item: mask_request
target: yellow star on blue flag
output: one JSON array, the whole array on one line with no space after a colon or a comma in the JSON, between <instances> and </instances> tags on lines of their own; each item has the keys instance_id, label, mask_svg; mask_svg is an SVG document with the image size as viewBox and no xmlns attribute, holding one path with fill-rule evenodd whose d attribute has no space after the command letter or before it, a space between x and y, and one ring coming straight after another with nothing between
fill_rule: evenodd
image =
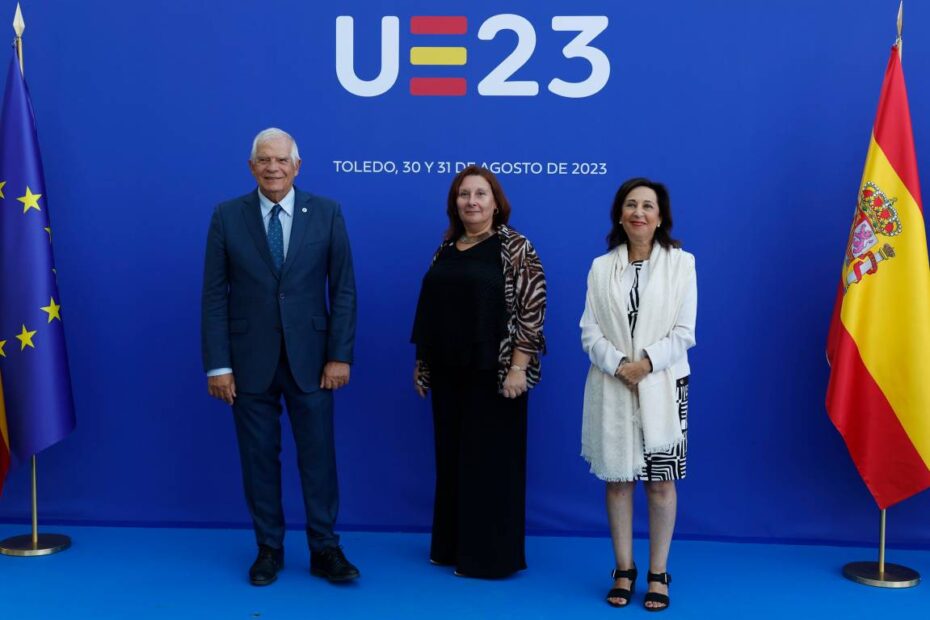
<instances>
[{"instance_id":1,"label":"yellow star on blue flag","mask_svg":"<svg viewBox=\"0 0 930 620\"><path fill-rule=\"evenodd\" d=\"M15 337L21 341L21 350L25 350L27 346L35 349L35 345L32 340L34 336L37 332L36 330L28 331L25 325L22 325L22 329L20 334Z\"/></svg>"},{"instance_id":2,"label":"yellow star on blue flag","mask_svg":"<svg viewBox=\"0 0 930 620\"><path fill-rule=\"evenodd\" d=\"M48 323L51 323L55 319L61 320L60 314L60 310L61 306L55 302L54 298L50 298L50 302L48 306L44 306L39 308L48 314Z\"/></svg>"},{"instance_id":3,"label":"yellow star on blue flag","mask_svg":"<svg viewBox=\"0 0 930 620\"><path fill-rule=\"evenodd\" d=\"M42 194L34 194L27 185L25 195L16 199L24 204L23 213L27 213L30 209L34 209L38 211L42 211L37 201L42 197Z\"/></svg>"}]
</instances>

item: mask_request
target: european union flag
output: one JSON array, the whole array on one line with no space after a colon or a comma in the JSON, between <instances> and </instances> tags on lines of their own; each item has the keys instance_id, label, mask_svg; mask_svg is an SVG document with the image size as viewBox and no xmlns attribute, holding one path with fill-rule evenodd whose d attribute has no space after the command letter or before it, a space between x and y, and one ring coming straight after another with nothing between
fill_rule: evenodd
<instances>
[{"instance_id":1,"label":"european union flag","mask_svg":"<svg viewBox=\"0 0 930 620\"><path fill-rule=\"evenodd\" d=\"M10 452L22 461L63 439L76 426L58 290L52 252L50 223L33 107L15 51L8 72L0 125L0 381L0 430L6 430L5 437L0 434L0 443L6 443ZM0 468L0 490L4 472Z\"/></svg>"}]
</instances>

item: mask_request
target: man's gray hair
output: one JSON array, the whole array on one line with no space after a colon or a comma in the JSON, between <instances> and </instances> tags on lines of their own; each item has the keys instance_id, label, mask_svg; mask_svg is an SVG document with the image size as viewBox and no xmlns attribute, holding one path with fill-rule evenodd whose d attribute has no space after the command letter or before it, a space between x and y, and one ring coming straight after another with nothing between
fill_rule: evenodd
<instances>
[{"instance_id":1,"label":"man's gray hair","mask_svg":"<svg viewBox=\"0 0 930 620\"><path fill-rule=\"evenodd\" d=\"M251 151L250 160L255 162L258 149L262 143L281 137L287 138L291 142L290 156L292 163L296 165L300 160L300 156L296 142L292 136L286 132L277 128L272 127L260 131L254 138Z\"/></svg>"}]
</instances>

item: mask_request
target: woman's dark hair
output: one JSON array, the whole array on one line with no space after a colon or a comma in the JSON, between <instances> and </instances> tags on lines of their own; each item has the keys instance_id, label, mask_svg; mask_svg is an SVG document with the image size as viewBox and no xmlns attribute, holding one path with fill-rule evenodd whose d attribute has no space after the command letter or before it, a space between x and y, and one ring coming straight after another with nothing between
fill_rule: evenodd
<instances>
[{"instance_id":1,"label":"woman's dark hair","mask_svg":"<svg viewBox=\"0 0 930 620\"><path fill-rule=\"evenodd\" d=\"M465 234L465 228L458 215L457 200L460 187L467 176L479 176L485 179L489 184L498 210L494 215L492 225L496 229L508 223L511 210L509 203L499 182L494 174L489 169L472 165L465 168L456 175L449 190L447 205L447 214L449 221L449 227L445 233L445 240L454 240Z\"/></svg>"},{"instance_id":2,"label":"woman's dark hair","mask_svg":"<svg viewBox=\"0 0 930 620\"><path fill-rule=\"evenodd\" d=\"M624 203L630 192L638 187L646 187L652 189L657 197L661 226L655 230L654 238L664 249L681 247L681 243L670 235L673 224L668 189L661 183L652 181L642 177L636 177L625 181L618 190L614 199L610 214L612 227L607 237L608 250L628 242L628 238L620 222Z\"/></svg>"}]
</instances>

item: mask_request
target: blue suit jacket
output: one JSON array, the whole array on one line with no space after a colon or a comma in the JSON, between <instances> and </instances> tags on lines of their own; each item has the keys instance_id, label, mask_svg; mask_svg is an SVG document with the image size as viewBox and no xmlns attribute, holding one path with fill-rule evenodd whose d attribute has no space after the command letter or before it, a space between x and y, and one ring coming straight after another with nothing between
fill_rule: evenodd
<instances>
[{"instance_id":1,"label":"blue suit jacket","mask_svg":"<svg viewBox=\"0 0 930 620\"><path fill-rule=\"evenodd\" d=\"M205 370L228 367L233 369L237 390L249 393L265 392L271 383L284 345L294 379L304 392L318 390L323 365L328 361L352 362L356 322L356 293L349 241L339 205L333 201L295 189L295 201L291 233L287 255L279 277L275 272L262 219L257 190L216 206L208 233L202 297L202 351Z\"/></svg>"}]
</instances>

